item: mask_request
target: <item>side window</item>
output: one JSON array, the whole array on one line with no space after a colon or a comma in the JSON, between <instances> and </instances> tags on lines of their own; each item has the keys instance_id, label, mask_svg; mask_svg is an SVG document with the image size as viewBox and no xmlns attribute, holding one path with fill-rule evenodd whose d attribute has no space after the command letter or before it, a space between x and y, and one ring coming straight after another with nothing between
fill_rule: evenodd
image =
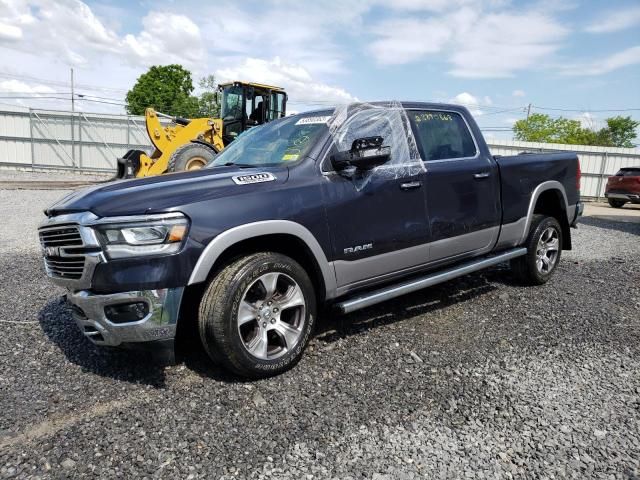
<instances>
[{"instance_id":1,"label":"side window","mask_svg":"<svg viewBox=\"0 0 640 480\"><path fill-rule=\"evenodd\" d=\"M415 132L419 149L424 160L428 161L472 157L477 153L473 139L465 122L461 115L455 112L433 111L419 111L411 110L408 114Z\"/></svg>"}]
</instances>

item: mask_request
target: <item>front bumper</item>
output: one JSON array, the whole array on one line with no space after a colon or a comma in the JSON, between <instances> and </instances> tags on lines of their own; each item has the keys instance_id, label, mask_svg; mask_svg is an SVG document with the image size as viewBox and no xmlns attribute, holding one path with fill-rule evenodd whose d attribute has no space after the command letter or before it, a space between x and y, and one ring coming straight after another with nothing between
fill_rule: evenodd
<instances>
[{"instance_id":1,"label":"front bumper","mask_svg":"<svg viewBox=\"0 0 640 480\"><path fill-rule=\"evenodd\" d=\"M116 346L126 343L134 343L175 339L176 327L184 287L176 288L128 292L103 295L97 295L85 290L68 294L66 298L71 305L72 314L76 323L84 335L94 343L100 345ZM107 318L105 306L130 303L132 302L145 302L148 307L148 314L140 320L126 323L114 323Z\"/></svg>"}]
</instances>

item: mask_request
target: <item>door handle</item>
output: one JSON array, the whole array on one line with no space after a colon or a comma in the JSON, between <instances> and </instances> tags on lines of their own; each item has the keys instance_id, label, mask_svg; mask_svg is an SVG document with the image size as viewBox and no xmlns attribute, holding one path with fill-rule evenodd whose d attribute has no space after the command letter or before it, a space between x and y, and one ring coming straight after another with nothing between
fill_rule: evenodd
<instances>
[{"instance_id":1,"label":"door handle","mask_svg":"<svg viewBox=\"0 0 640 480\"><path fill-rule=\"evenodd\" d=\"M422 183L418 181L413 181L411 182L402 183L399 187L403 190L409 190L419 188L421 187Z\"/></svg>"},{"instance_id":2,"label":"door handle","mask_svg":"<svg viewBox=\"0 0 640 480\"><path fill-rule=\"evenodd\" d=\"M484 179L489 177L490 176L490 172L481 172L473 174L473 177L476 179Z\"/></svg>"}]
</instances>

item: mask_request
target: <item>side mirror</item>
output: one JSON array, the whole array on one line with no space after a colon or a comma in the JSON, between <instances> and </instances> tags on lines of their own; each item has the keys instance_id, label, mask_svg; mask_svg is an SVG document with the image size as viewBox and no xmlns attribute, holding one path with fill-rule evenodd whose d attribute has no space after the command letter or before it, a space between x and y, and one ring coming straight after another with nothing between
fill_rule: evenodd
<instances>
[{"instance_id":1,"label":"side mirror","mask_svg":"<svg viewBox=\"0 0 640 480\"><path fill-rule=\"evenodd\" d=\"M389 146L382 146L383 138L379 136L355 139L350 150L339 152L331 156L332 165L336 171L344 170L346 167L352 166L360 170L369 170L377 166L384 164L390 160L391 151Z\"/></svg>"}]
</instances>

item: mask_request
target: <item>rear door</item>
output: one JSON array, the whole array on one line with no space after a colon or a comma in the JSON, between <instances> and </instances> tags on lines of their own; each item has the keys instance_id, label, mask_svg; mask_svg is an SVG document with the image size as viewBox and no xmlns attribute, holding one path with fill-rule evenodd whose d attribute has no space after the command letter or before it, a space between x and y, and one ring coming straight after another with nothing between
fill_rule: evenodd
<instances>
[{"instance_id":1,"label":"rear door","mask_svg":"<svg viewBox=\"0 0 640 480\"><path fill-rule=\"evenodd\" d=\"M465 119L459 112L442 110L409 110L408 113L426 169L426 193L429 222L430 262L480 254L491 250L499 234L501 217L500 202L500 181L496 163L487 152L481 152Z\"/></svg>"},{"instance_id":2,"label":"rear door","mask_svg":"<svg viewBox=\"0 0 640 480\"><path fill-rule=\"evenodd\" d=\"M359 113L350 122L345 131L338 131L335 135L334 145L323 163L325 181L323 187L329 229L332 241L334 266L339 287L358 286L387 278L395 273L428 261L427 230L427 221L424 192L425 177L419 158L410 159L407 144L406 125L392 118L400 114L391 112L388 124L384 114L373 108ZM391 146L391 161L368 172L353 171L335 172L331 166L330 155L340 150L348 150L353 139L382 135L385 145Z\"/></svg>"}]
</instances>

